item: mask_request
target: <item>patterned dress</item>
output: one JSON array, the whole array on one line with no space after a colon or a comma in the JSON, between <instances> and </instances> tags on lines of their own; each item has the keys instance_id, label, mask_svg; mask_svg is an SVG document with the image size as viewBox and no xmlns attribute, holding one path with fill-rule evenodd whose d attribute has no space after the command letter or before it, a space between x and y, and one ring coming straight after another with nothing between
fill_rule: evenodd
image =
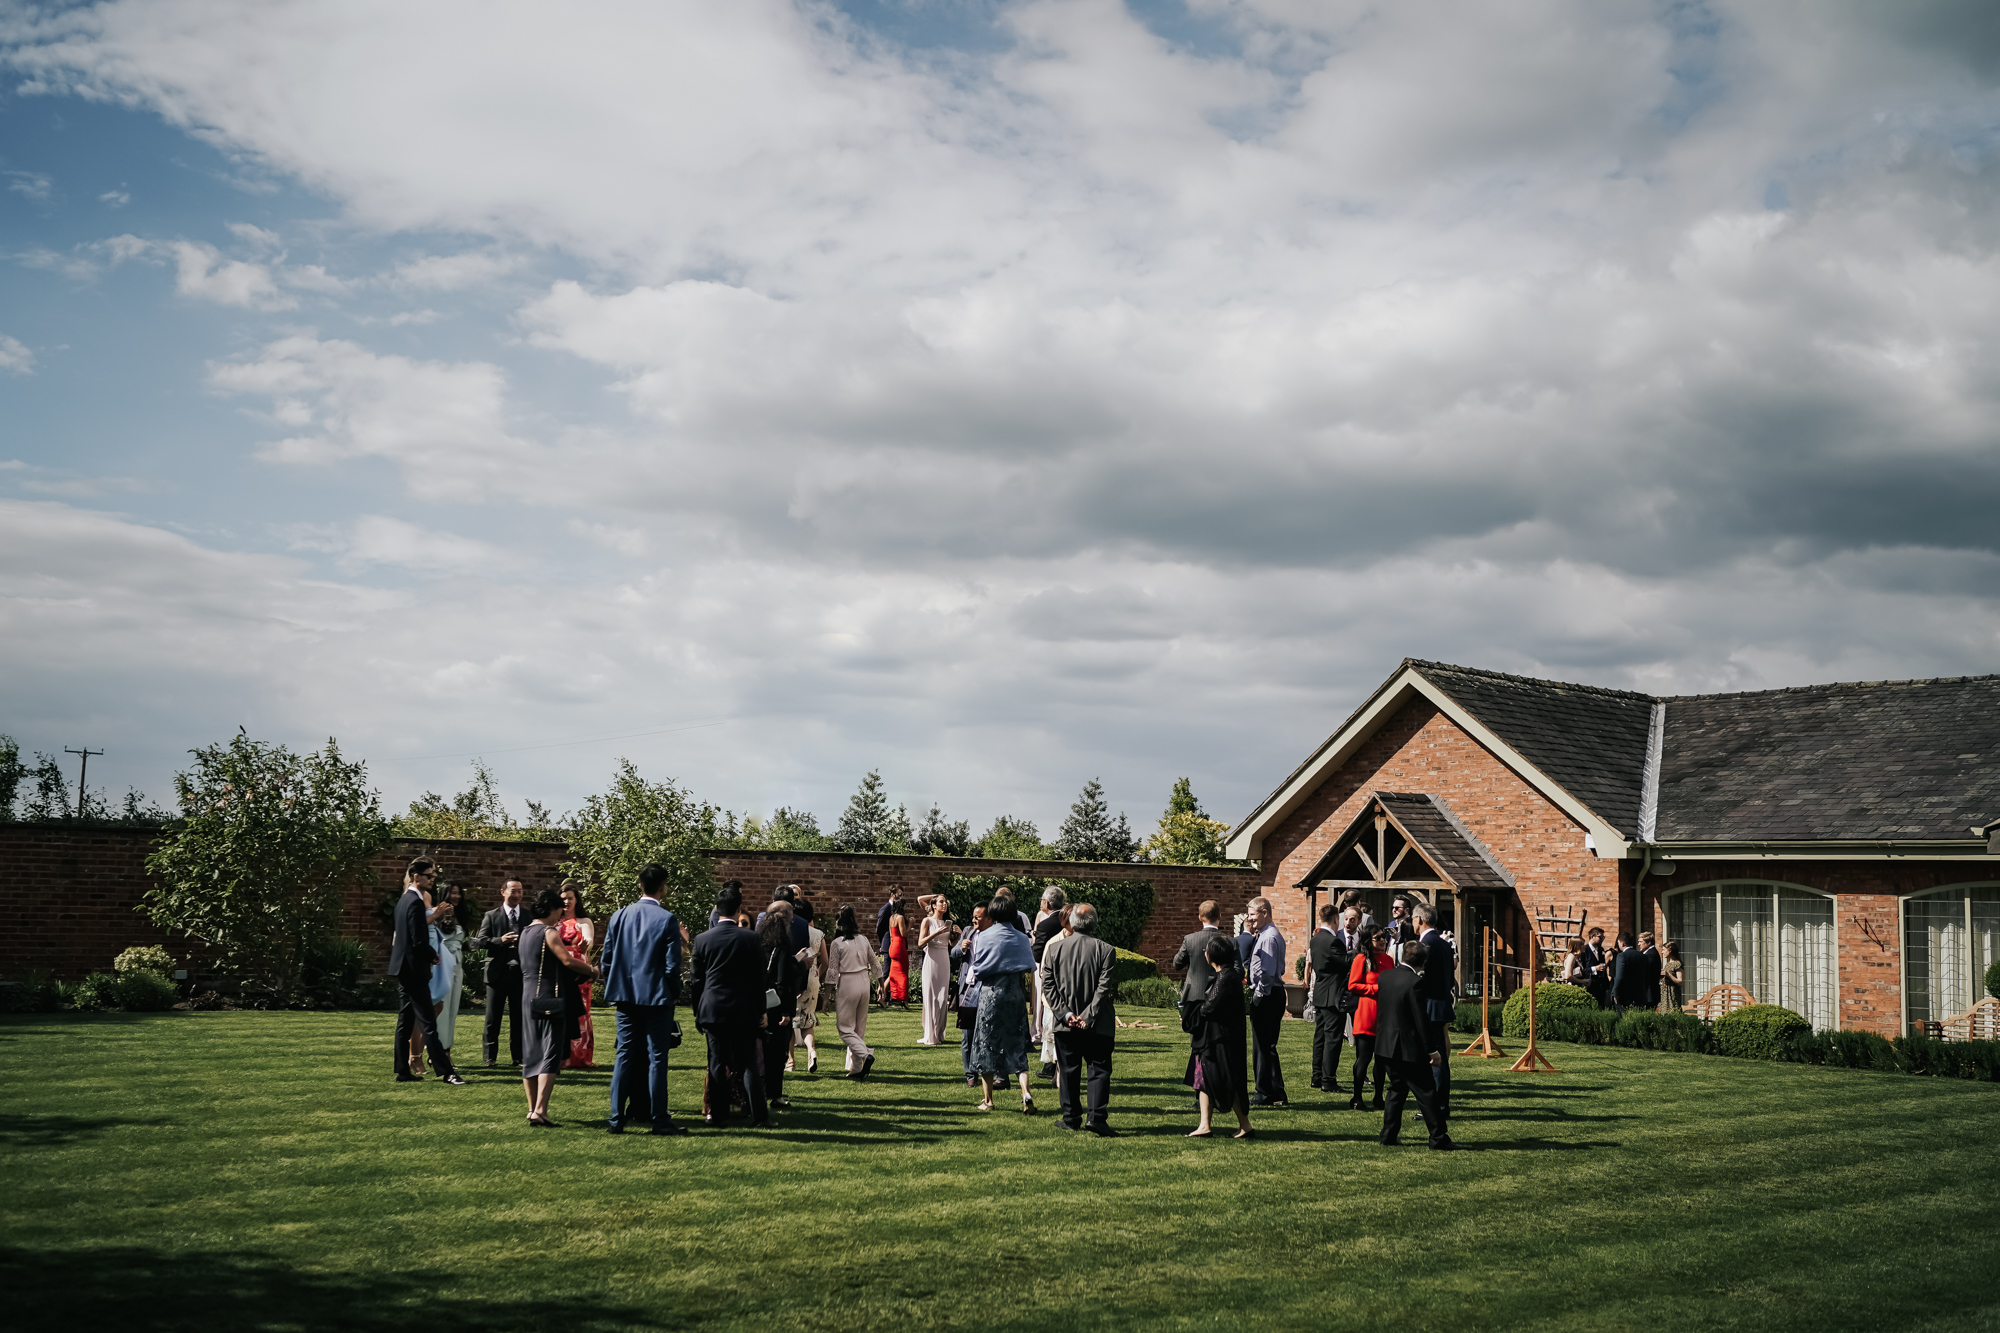
<instances>
[{"instance_id":1,"label":"patterned dress","mask_svg":"<svg viewBox=\"0 0 2000 1333\"><path fill-rule=\"evenodd\" d=\"M582 1014L577 1018L578 1034L570 1043L568 1053L563 1063L564 1069L594 1069L594 1034L591 1016L593 988L589 981L582 981L576 988L582 1002ZM558 927L558 938L573 950L587 955L587 941L583 925L575 920L563 920Z\"/></svg>"},{"instance_id":2,"label":"patterned dress","mask_svg":"<svg viewBox=\"0 0 2000 1333\"><path fill-rule=\"evenodd\" d=\"M1022 1074L1028 1071L1029 1027L1028 1020L1029 972L1014 972L980 976L981 990L969 1062L969 1072L999 1078Z\"/></svg>"}]
</instances>

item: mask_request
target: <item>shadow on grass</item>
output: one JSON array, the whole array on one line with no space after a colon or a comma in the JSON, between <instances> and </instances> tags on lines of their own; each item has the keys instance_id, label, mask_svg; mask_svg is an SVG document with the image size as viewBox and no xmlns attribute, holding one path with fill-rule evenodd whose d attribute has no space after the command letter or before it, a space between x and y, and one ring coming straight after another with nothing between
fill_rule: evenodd
<instances>
[{"instance_id":1,"label":"shadow on grass","mask_svg":"<svg viewBox=\"0 0 2000 1333\"><path fill-rule=\"evenodd\" d=\"M111 1128L134 1125L155 1126L170 1123L162 1119L133 1119L113 1116L89 1117L62 1115L0 1115L0 1147L39 1147L60 1145L95 1135Z\"/></svg>"},{"instance_id":2,"label":"shadow on grass","mask_svg":"<svg viewBox=\"0 0 2000 1333\"><path fill-rule=\"evenodd\" d=\"M389 1333L421 1326L428 1333L501 1333L508 1330L558 1330L562 1333L595 1333L619 1329L694 1328L699 1316L673 1318L587 1294L507 1299L439 1295L443 1286L459 1287L455 1276L431 1271L355 1275L305 1271L272 1255L254 1252L190 1253L126 1246L53 1251L0 1247L0 1280L9 1292L9 1326L16 1329L91 1327L210 1333L247 1333L274 1328L338 1329L348 1333Z\"/></svg>"}]
</instances>

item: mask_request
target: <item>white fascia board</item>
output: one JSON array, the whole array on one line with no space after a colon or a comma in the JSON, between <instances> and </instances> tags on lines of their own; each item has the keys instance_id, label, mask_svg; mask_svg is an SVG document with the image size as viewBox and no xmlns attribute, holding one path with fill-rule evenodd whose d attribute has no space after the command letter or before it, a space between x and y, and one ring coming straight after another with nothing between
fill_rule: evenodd
<instances>
[{"instance_id":1,"label":"white fascia board","mask_svg":"<svg viewBox=\"0 0 2000 1333\"><path fill-rule=\"evenodd\" d=\"M1784 842L1661 842L1652 845L1655 857L1670 857L1678 861L1768 860L1867 860L1904 859L1995 860L1987 843L1967 840L1831 840Z\"/></svg>"},{"instance_id":2,"label":"white fascia board","mask_svg":"<svg viewBox=\"0 0 2000 1333\"><path fill-rule=\"evenodd\" d=\"M1295 811L1333 770L1339 767L1415 694L1421 695L1590 833L1598 858L1617 859L1635 855L1624 837L1491 732L1414 667L1406 666L1377 693L1374 699L1320 747L1286 783L1231 832L1225 854L1234 859L1262 859L1264 833Z\"/></svg>"}]
</instances>

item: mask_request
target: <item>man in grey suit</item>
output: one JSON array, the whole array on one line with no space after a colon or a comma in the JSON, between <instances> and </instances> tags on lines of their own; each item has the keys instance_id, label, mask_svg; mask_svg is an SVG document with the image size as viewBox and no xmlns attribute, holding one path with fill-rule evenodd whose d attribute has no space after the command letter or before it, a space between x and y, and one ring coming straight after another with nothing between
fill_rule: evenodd
<instances>
[{"instance_id":1,"label":"man in grey suit","mask_svg":"<svg viewBox=\"0 0 2000 1333\"><path fill-rule=\"evenodd\" d=\"M495 1066L503 1017L511 1009L509 1044L513 1065L521 1063L523 986L518 944L521 933L530 922L523 904L524 886L520 880L512 877L502 884L502 904L486 913L472 945L486 951L485 978L488 987L482 1045L485 1066Z\"/></svg>"},{"instance_id":2,"label":"man in grey suit","mask_svg":"<svg viewBox=\"0 0 2000 1333\"><path fill-rule=\"evenodd\" d=\"M1185 972L1181 989L1181 1000L1183 1009L1190 1004L1198 1004L1205 998L1208 983L1214 972L1207 960L1206 949L1209 940L1219 935L1219 904L1213 900L1205 900L1198 908L1198 931L1186 936L1170 963L1170 971Z\"/></svg>"},{"instance_id":3,"label":"man in grey suit","mask_svg":"<svg viewBox=\"0 0 2000 1333\"><path fill-rule=\"evenodd\" d=\"M1107 1122L1109 1091L1116 1026L1113 997L1116 949L1107 942L1094 938L1099 916L1092 905L1085 903L1070 908L1071 936L1052 939L1045 951L1039 974L1048 1009L1054 1023L1061 1122L1066 1130L1086 1129L1104 1138L1117 1135ZM1088 1069L1088 1116L1085 1120L1080 1085L1085 1065Z\"/></svg>"}]
</instances>

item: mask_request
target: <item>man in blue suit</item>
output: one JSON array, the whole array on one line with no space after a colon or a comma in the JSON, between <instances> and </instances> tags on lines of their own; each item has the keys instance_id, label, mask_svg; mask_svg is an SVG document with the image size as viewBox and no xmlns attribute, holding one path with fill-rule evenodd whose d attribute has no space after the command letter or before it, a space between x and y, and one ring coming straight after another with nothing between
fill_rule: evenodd
<instances>
[{"instance_id":1,"label":"man in blue suit","mask_svg":"<svg viewBox=\"0 0 2000 1333\"><path fill-rule=\"evenodd\" d=\"M1455 955L1451 944L1438 929L1436 909L1420 902L1411 910L1415 924L1420 933L1417 941L1425 946L1425 959L1417 989L1426 1020L1431 1026L1429 1047L1441 1057L1432 1069L1437 1111L1441 1119L1449 1119L1451 1097L1450 1040L1449 1030L1455 1009Z\"/></svg>"},{"instance_id":2,"label":"man in blue suit","mask_svg":"<svg viewBox=\"0 0 2000 1333\"><path fill-rule=\"evenodd\" d=\"M668 1058L675 1028L674 1008L680 989L682 934L677 917L658 900L669 873L657 863L648 863L638 872L640 899L614 913L605 931L600 956L600 997L616 1009L616 1052L611 1080L609 1133L623 1133L628 1102L636 1104L640 1098L641 1059L645 1061L644 1095L655 1135L681 1135L687 1131L673 1122L668 1104Z\"/></svg>"}]
</instances>

